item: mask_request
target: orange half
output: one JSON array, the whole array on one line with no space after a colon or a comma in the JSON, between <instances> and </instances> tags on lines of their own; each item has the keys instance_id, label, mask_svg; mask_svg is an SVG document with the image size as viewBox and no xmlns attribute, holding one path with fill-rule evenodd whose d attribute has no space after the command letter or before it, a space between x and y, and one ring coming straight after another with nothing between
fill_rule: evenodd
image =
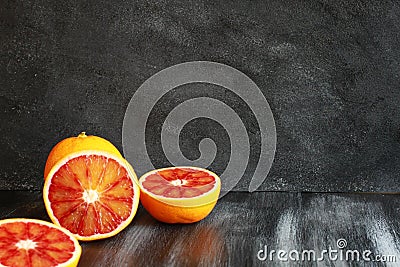
<instances>
[{"instance_id":1,"label":"orange half","mask_svg":"<svg viewBox=\"0 0 400 267\"><path fill-rule=\"evenodd\" d=\"M90 241L109 237L118 233L129 225L136 213L138 207L140 191L136 175L127 161L120 157L104 151L87 150L73 153L56 163L46 178L43 191L43 196L48 215L54 223L67 229L79 240Z\"/></svg>"},{"instance_id":2,"label":"orange half","mask_svg":"<svg viewBox=\"0 0 400 267\"><path fill-rule=\"evenodd\" d=\"M32 219L15 218L17 219L6 219L0 221L0 266L18 267L55 266L61 267L66 266L77 266L81 253L81 248L78 242L71 233L64 229L48 222Z\"/></svg>"},{"instance_id":3,"label":"orange half","mask_svg":"<svg viewBox=\"0 0 400 267\"><path fill-rule=\"evenodd\" d=\"M196 222L206 217L212 210L217 202L220 191L221 184L220 179L215 173L205 169L194 167L171 167L152 171L147 173L140 178L139 183L141 191L141 202L147 211L155 218L160 221L168 223L189 223Z\"/></svg>"}]
</instances>

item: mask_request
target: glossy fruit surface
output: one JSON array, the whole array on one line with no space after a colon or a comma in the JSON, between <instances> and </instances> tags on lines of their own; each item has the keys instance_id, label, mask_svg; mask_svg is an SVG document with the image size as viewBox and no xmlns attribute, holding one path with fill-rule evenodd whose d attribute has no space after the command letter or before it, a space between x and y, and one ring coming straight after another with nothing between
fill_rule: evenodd
<instances>
[{"instance_id":1,"label":"glossy fruit surface","mask_svg":"<svg viewBox=\"0 0 400 267\"><path fill-rule=\"evenodd\" d=\"M160 221L168 223L190 223L199 221L206 217L212 210L217 202L220 191L221 184L220 179L217 175L205 169L193 167L171 167L148 172L139 179L139 183L141 191L141 202L147 211L155 218Z\"/></svg>"},{"instance_id":2,"label":"glossy fruit surface","mask_svg":"<svg viewBox=\"0 0 400 267\"><path fill-rule=\"evenodd\" d=\"M20 267L53 266L77 266L81 253L81 248L78 242L71 233L64 229L48 222L32 219L14 218L16 219L6 219L0 221L0 266Z\"/></svg>"},{"instance_id":3,"label":"glossy fruit surface","mask_svg":"<svg viewBox=\"0 0 400 267\"><path fill-rule=\"evenodd\" d=\"M140 191L136 175L127 161L120 157L104 151L86 150L75 153L72 153L55 164L45 181L43 192L43 197L48 214L54 223L67 229L79 240L87 241L105 238L115 235L129 225L136 213L138 207Z\"/></svg>"}]
</instances>

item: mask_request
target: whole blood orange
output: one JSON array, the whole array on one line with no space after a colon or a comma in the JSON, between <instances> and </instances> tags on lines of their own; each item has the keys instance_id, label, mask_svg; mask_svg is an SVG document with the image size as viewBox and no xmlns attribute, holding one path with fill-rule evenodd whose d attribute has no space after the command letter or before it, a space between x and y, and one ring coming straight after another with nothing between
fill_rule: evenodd
<instances>
[{"instance_id":1,"label":"whole blood orange","mask_svg":"<svg viewBox=\"0 0 400 267\"><path fill-rule=\"evenodd\" d=\"M70 154L57 162L50 171L45 181L43 192L44 202L49 216L54 223L67 229L79 240L95 240L110 237L122 231L132 220L136 213L138 207L140 191L136 175L127 161L120 157L106 151L94 150L84 150Z\"/></svg>"},{"instance_id":2,"label":"whole blood orange","mask_svg":"<svg viewBox=\"0 0 400 267\"><path fill-rule=\"evenodd\" d=\"M199 221L206 217L213 209L218 199L221 185L220 178L212 172L205 169L193 167L171 167L148 172L139 179L139 184L141 191L141 202L145 209L155 218L160 221L167 223L191 223Z\"/></svg>"},{"instance_id":3,"label":"whole blood orange","mask_svg":"<svg viewBox=\"0 0 400 267\"><path fill-rule=\"evenodd\" d=\"M86 150L99 150L106 151L117 156L122 157L122 156L116 147L112 143L105 139L100 137L91 135L87 136L85 132L81 132L77 137L70 137L63 140L58 143L54 146L50 152L46 162L44 173L44 177L45 179L53 166L60 160L68 155L72 153L81 151Z\"/></svg>"},{"instance_id":4,"label":"whole blood orange","mask_svg":"<svg viewBox=\"0 0 400 267\"><path fill-rule=\"evenodd\" d=\"M66 230L51 223L39 220L17 218L19 219L6 219L0 221L0 266L20 267L51 266L77 266L81 253L81 248L77 240Z\"/></svg>"}]
</instances>

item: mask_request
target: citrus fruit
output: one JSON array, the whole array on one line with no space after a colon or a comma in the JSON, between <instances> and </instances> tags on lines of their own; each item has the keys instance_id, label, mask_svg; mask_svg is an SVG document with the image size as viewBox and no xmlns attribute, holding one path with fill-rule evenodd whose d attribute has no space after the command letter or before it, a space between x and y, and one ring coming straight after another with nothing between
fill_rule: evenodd
<instances>
[{"instance_id":1,"label":"citrus fruit","mask_svg":"<svg viewBox=\"0 0 400 267\"><path fill-rule=\"evenodd\" d=\"M220 178L212 172L205 169L194 167L169 167L148 172L139 179L139 184L141 191L141 202L145 209L155 218L160 221L167 223L190 223L199 221L207 216L213 209L218 199L221 185Z\"/></svg>"},{"instance_id":2,"label":"citrus fruit","mask_svg":"<svg viewBox=\"0 0 400 267\"><path fill-rule=\"evenodd\" d=\"M56 163L49 173L45 181L43 192L44 202L49 216L54 223L67 229L79 240L88 241L110 237L122 231L132 220L136 213L138 207L140 191L136 175L133 169L125 159L105 151L93 150L82 150L68 155Z\"/></svg>"},{"instance_id":3,"label":"citrus fruit","mask_svg":"<svg viewBox=\"0 0 400 267\"><path fill-rule=\"evenodd\" d=\"M100 137L91 135L87 136L85 132L81 132L77 137L70 137L63 140L58 143L54 146L50 152L46 162L44 173L44 178L46 178L52 167L60 160L66 156L72 153L84 150L89 150L93 149L106 151L117 156L122 157L122 156L116 147L112 143L105 139Z\"/></svg>"},{"instance_id":4,"label":"citrus fruit","mask_svg":"<svg viewBox=\"0 0 400 267\"><path fill-rule=\"evenodd\" d=\"M81 253L81 248L77 240L73 237L71 233L64 229L48 222L32 219L14 218L16 219L8 219L0 220L0 266L8 266L12 267L17 266L25 267L46 266L77 266Z\"/></svg>"}]
</instances>

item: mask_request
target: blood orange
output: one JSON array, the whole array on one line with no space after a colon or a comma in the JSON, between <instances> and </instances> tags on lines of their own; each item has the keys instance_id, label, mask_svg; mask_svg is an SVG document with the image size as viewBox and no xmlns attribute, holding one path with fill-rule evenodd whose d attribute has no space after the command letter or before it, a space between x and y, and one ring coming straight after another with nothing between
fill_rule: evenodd
<instances>
[{"instance_id":1,"label":"blood orange","mask_svg":"<svg viewBox=\"0 0 400 267\"><path fill-rule=\"evenodd\" d=\"M91 135L87 136L85 132L81 132L77 137L69 137L64 139L55 145L50 152L47 159L44 172L44 178L46 178L51 169L58 161L72 153L79 152L79 151L95 149L98 150L106 151L122 158L122 156L116 147L112 143L105 139L101 137Z\"/></svg>"},{"instance_id":2,"label":"blood orange","mask_svg":"<svg viewBox=\"0 0 400 267\"><path fill-rule=\"evenodd\" d=\"M86 241L110 237L122 231L132 220L136 213L139 201L140 190L138 184L137 178L132 168L127 161L120 157L104 151L87 150L73 153L57 162L49 173L45 181L43 192L44 201L48 214L53 222L69 230L77 239Z\"/></svg>"},{"instance_id":3,"label":"blood orange","mask_svg":"<svg viewBox=\"0 0 400 267\"><path fill-rule=\"evenodd\" d=\"M66 230L48 222L32 219L6 219L0 221L0 266L19 266L23 267L46 266L77 266L81 253L81 248L77 240Z\"/></svg>"},{"instance_id":4,"label":"blood orange","mask_svg":"<svg viewBox=\"0 0 400 267\"><path fill-rule=\"evenodd\" d=\"M206 217L212 210L217 202L220 191L221 184L220 179L217 175L205 169L193 167L170 167L149 172L142 176L139 181L139 185L141 190L141 203L150 214L155 218L160 221L168 223L189 223L196 222Z\"/></svg>"}]
</instances>

